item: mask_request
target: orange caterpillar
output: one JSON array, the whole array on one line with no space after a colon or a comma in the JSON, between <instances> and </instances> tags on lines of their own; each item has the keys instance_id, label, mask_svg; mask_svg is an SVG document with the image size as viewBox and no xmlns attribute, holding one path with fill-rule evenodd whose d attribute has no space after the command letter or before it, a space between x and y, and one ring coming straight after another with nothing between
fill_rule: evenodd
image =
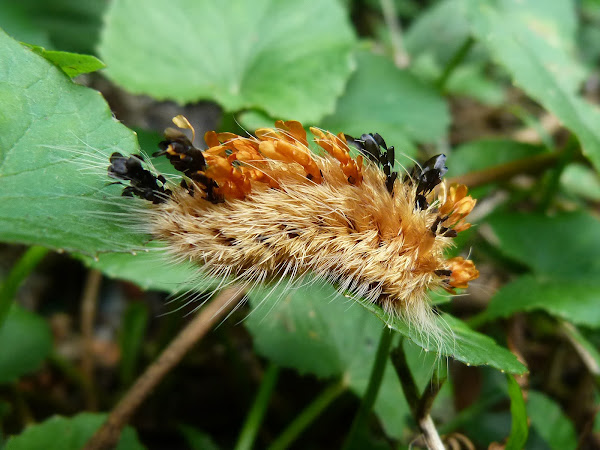
<instances>
[{"instance_id":1,"label":"orange caterpillar","mask_svg":"<svg viewBox=\"0 0 600 450\"><path fill-rule=\"evenodd\" d=\"M285 276L295 279L311 272L336 284L339 288L378 303L388 312L401 316L423 332L432 331L432 311L427 299L428 289L443 288L451 293L479 276L473 262L461 258L444 259L444 251L452 245L452 238L470 226L465 220L475 203L463 185L446 188L443 182L445 155L438 155L402 179L393 171L394 151L378 134L366 134L357 139L310 128L323 152L318 155L309 150L305 129L296 121L277 121L275 129L258 129L255 137L242 137L229 133L206 132L205 139L208 149L199 151L181 131L167 128L161 151L184 176L181 186L167 188L165 179L144 169L139 158L112 154L109 174L114 178L130 181L123 194L141 197L154 202L145 218L152 236L165 241L173 255L196 262L209 274L234 277L248 284L265 282ZM172 121L181 128L194 130L184 117L178 116ZM356 158L351 157L349 143L361 152Z\"/></svg>"}]
</instances>

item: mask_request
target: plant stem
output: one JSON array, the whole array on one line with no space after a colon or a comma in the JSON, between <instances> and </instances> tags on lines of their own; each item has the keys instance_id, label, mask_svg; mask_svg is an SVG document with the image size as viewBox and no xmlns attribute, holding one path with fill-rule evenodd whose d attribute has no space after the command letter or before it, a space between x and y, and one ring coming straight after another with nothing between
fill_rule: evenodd
<instances>
[{"instance_id":1,"label":"plant stem","mask_svg":"<svg viewBox=\"0 0 600 450\"><path fill-rule=\"evenodd\" d=\"M408 365L402 342L392 352L391 356L392 362L399 378L406 399L410 407L413 417L422 433L428 449L433 450L444 450L445 448L433 421L429 413L434 400L441 387L444 379L439 379L436 374L430 382L429 386L425 391L422 396L419 396L418 389Z\"/></svg>"},{"instance_id":2,"label":"plant stem","mask_svg":"<svg viewBox=\"0 0 600 450\"><path fill-rule=\"evenodd\" d=\"M277 381L279 373L279 368L275 363L270 363L263 377L258 393L252 406L247 416L239 436L238 441L235 447L236 450L251 450L265 414L273 391Z\"/></svg>"},{"instance_id":3,"label":"plant stem","mask_svg":"<svg viewBox=\"0 0 600 450\"><path fill-rule=\"evenodd\" d=\"M17 292L21 284L48 252L48 249L40 246L30 246L14 266L5 280L0 285L0 330L10 310Z\"/></svg>"},{"instance_id":4,"label":"plant stem","mask_svg":"<svg viewBox=\"0 0 600 450\"><path fill-rule=\"evenodd\" d=\"M447 82L454 70L459 65L475 43L473 37L469 36L457 50L452 56L446 65L440 77L436 82L437 87L440 92L445 92Z\"/></svg>"},{"instance_id":5,"label":"plant stem","mask_svg":"<svg viewBox=\"0 0 600 450\"><path fill-rule=\"evenodd\" d=\"M572 135L570 135L565 147L558 155L557 161L554 170L551 171L544 190L542 198L539 205L539 212L546 212L550 206L555 195L559 188L560 178L565 168L575 157L578 146L577 139Z\"/></svg>"},{"instance_id":6,"label":"plant stem","mask_svg":"<svg viewBox=\"0 0 600 450\"><path fill-rule=\"evenodd\" d=\"M380 3L386 25L389 29L391 42L394 55L394 61L397 67L402 69L409 65L410 60L403 43L402 30L396 11L395 5L393 0L380 0Z\"/></svg>"},{"instance_id":7,"label":"plant stem","mask_svg":"<svg viewBox=\"0 0 600 450\"><path fill-rule=\"evenodd\" d=\"M347 383L345 379L341 379L324 389L288 426L273 442L267 450L283 450L290 446L307 427L336 399L347 389Z\"/></svg>"},{"instance_id":8,"label":"plant stem","mask_svg":"<svg viewBox=\"0 0 600 450\"><path fill-rule=\"evenodd\" d=\"M454 177L448 180L448 184L464 184L471 188L499 181L503 181L509 179L518 174L524 173L535 174L539 173L555 165L561 156L561 153L552 152L554 153L546 153L534 156L513 161L509 163L500 165Z\"/></svg>"},{"instance_id":9,"label":"plant stem","mask_svg":"<svg viewBox=\"0 0 600 450\"><path fill-rule=\"evenodd\" d=\"M346 449L350 448L360 430L365 424L368 417L373 407L383 378L384 372L389 355L393 335L393 331L390 327L385 326L382 331L375 359L371 371L367 388L363 396L361 404L351 426L350 432L346 438L343 448Z\"/></svg>"},{"instance_id":10,"label":"plant stem","mask_svg":"<svg viewBox=\"0 0 600 450\"><path fill-rule=\"evenodd\" d=\"M202 337L232 309L236 306L243 296L243 292L240 288L234 287L222 292L202 309L171 342L160 355L145 371L136 381L120 401L113 409L102 426L85 445L84 450L106 450L113 449L119 441L121 431L140 405L165 376Z\"/></svg>"},{"instance_id":11,"label":"plant stem","mask_svg":"<svg viewBox=\"0 0 600 450\"><path fill-rule=\"evenodd\" d=\"M81 358L81 370L86 381L85 397L86 409L90 411L96 411L98 408L98 401L95 390L94 356L94 325L98 299L102 278L102 273L98 270L93 269L88 272L82 297L80 314L83 351Z\"/></svg>"}]
</instances>

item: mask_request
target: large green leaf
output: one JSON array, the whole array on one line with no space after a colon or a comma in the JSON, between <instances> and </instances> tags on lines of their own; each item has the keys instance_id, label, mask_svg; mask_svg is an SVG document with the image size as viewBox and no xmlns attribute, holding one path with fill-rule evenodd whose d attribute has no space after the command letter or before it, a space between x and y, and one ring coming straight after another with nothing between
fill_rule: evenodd
<instances>
[{"instance_id":1,"label":"large green leaf","mask_svg":"<svg viewBox=\"0 0 600 450\"><path fill-rule=\"evenodd\" d=\"M526 265L538 274L556 278L579 279L598 282L600 271L600 221L593 216L581 211L553 215L516 213L495 215L487 221L494 234L494 242L504 254Z\"/></svg>"},{"instance_id":2,"label":"large green leaf","mask_svg":"<svg viewBox=\"0 0 600 450\"><path fill-rule=\"evenodd\" d=\"M219 279L203 276L200 267L194 263L188 261L180 262L174 262L167 253L153 245L149 245L146 251L130 253L111 253L101 254L93 258L88 256L76 255L76 257L84 262L89 267L100 270L109 277L119 279L132 281L142 288L162 291L170 293L178 293L191 290L196 292L213 288L219 283Z\"/></svg>"},{"instance_id":3,"label":"large green leaf","mask_svg":"<svg viewBox=\"0 0 600 450\"><path fill-rule=\"evenodd\" d=\"M114 215L124 212L116 203L129 203L120 198L119 186L108 186L109 180L106 175L107 157L114 151L130 153L138 150L135 134L114 119L107 105L98 92L75 84L55 66L0 31L0 240L45 245L51 247L93 253L100 251L121 250L141 246L144 237L122 226Z\"/></svg>"},{"instance_id":4,"label":"large green leaf","mask_svg":"<svg viewBox=\"0 0 600 450\"><path fill-rule=\"evenodd\" d=\"M48 324L40 317L35 314L14 305L0 330L0 383L13 382L21 376L38 370L52 348L52 336Z\"/></svg>"},{"instance_id":5,"label":"large green leaf","mask_svg":"<svg viewBox=\"0 0 600 450\"><path fill-rule=\"evenodd\" d=\"M577 435L574 426L562 410L561 406L553 400L540 392L531 390L528 392L527 411L531 421L531 425L536 431L546 442L552 450L557 450L577 448Z\"/></svg>"},{"instance_id":6,"label":"large green leaf","mask_svg":"<svg viewBox=\"0 0 600 450\"><path fill-rule=\"evenodd\" d=\"M219 2L188 0L153 0L145 2L142 8L136 0L115 0L108 11L99 51L108 66L106 73L114 81L132 92L147 94L159 99L171 99L183 103L206 99L214 100L230 111L256 107L275 117L305 121L316 121L333 110L336 98L341 94L352 67L351 50L354 44L354 35L342 8L336 0L310 1L259 0L250 2L243 0L228 0Z\"/></svg>"},{"instance_id":7,"label":"large green leaf","mask_svg":"<svg viewBox=\"0 0 600 450\"><path fill-rule=\"evenodd\" d=\"M415 19L406 32L405 39L405 46L412 58L418 58L421 54L432 53L439 64L446 64L453 55L470 35L469 23L466 17L466 12L460 0L444 0L434 3Z\"/></svg>"},{"instance_id":8,"label":"large green leaf","mask_svg":"<svg viewBox=\"0 0 600 450\"><path fill-rule=\"evenodd\" d=\"M102 15L107 5L106 0L88 0L83 2L78 0L55 0L51 1L39 0L3 0L0 4L0 26L4 27L6 31L17 39L33 44L59 50L91 54L95 50L102 22ZM15 12L35 28L37 33L43 33L46 39L30 39L31 35L23 27L10 23L7 27L6 22L14 18Z\"/></svg>"},{"instance_id":9,"label":"large green leaf","mask_svg":"<svg viewBox=\"0 0 600 450\"><path fill-rule=\"evenodd\" d=\"M496 215L490 218L488 223L492 231L492 241L502 253L530 268L534 274L525 275L506 285L496 293L486 311L480 317L482 321L498 317L506 317L518 311L542 310L577 324L595 327L600 326L600 261L598 257L600 250L600 220L584 212L571 212L549 216L542 214L523 214L519 213Z\"/></svg>"},{"instance_id":10,"label":"large green leaf","mask_svg":"<svg viewBox=\"0 0 600 450\"><path fill-rule=\"evenodd\" d=\"M154 245L144 245L149 238L135 229L136 209L146 206L134 199L120 197L122 186L112 185L106 173L109 155L115 151L127 154L139 151L135 134L114 119L107 105L98 92L75 84L54 65L0 32L0 240L38 245L78 252L96 257L82 257L89 265L102 270L110 276L131 280L143 287L175 292L192 288L208 288L211 283L197 280L198 269L190 263L175 264ZM102 252L139 250L137 254Z\"/></svg>"},{"instance_id":11,"label":"large green leaf","mask_svg":"<svg viewBox=\"0 0 600 450\"><path fill-rule=\"evenodd\" d=\"M81 413L70 418L54 416L41 423L29 426L22 434L9 438L3 450L80 450L102 424L106 420L107 414L91 413ZM123 431L115 450L141 450L145 448L138 440L135 430L128 425Z\"/></svg>"},{"instance_id":12,"label":"large green leaf","mask_svg":"<svg viewBox=\"0 0 600 450\"><path fill-rule=\"evenodd\" d=\"M0 5L0 27L16 39L33 44L47 47L51 45L48 33L36 26L24 7L20 3L3 1Z\"/></svg>"},{"instance_id":13,"label":"large green leaf","mask_svg":"<svg viewBox=\"0 0 600 450\"><path fill-rule=\"evenodd\" d=\"M358 54L358 69L350 79L346 93L339 99L335 112L320 123L322 127L336 133L343 132L357 137L363 133L376 132L382 135L389 145L394 145L398 151L414 156L414 149L410 142L435 142L446 134L450 121L447 104L435 89L421 81L408 71L399 69L387 58L363 51Z\"/></svg>"},{"instance_id":14,"label":"large green leaf","mask_svg":"<svg viewBox=\"0 0 600 450\"><path fill-rule=\"evenodd\" d=\"M435 339L418 331L405 322L396 317L391 317L384 312L381 307L365 300L358 300L359 303L397 331L410 338L413 342L427 351L431 351L441 356L449 356L468 365L488 365L497 369L511 373L520 374L526 372L526 367L521 364L511 352L495 343L493 339L475 331L462 321L448 314L443 314L435 318L438 330L446 331Z\"/></svg>"},{"instance_id":15,"label":"large green leaf","mask_svg":"<svg viewBox=\"0 0 600 450\"><path fill-rule=\"evenodd\" d=\"M487 47L495 60L509 71L517 85L561 120L565 126L577 135L587 156L600 170L600 111L575 94L584 76L584 72L574 56L576 24L574 1L549 2L542 0L496 0L484 2L477 0L464 0L473 32L480 42Z\"/></svg>"},{"instance_id":16,"label":"large green leaf","mask_svg":"<svg viewBox=\"0 0 600 450\"><path fill-rule=\"evenodd\" d=\"M537 277L533 275L525 275L504 286L495 294L487 308L478 320L490 320L500 317L508 317L516 312L523 311L543 310L554 316L559 317L579 325L594 327L600 327L600 284L597 279L592 280L546 279Z\"/></svg>"}]
</instances>

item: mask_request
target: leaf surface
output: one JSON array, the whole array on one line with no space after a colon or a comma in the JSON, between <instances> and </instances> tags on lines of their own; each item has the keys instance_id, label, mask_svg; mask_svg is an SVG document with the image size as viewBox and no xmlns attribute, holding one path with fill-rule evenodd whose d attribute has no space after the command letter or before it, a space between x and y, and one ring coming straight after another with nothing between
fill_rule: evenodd
<instances>
[{"instance_id":1,"label":"leaf surface","mask_svg":"<svg viewBox=\"0 0 600 450\"><path fill-rule=\"evenodd\" d=\"M58 416L54 416L40 423L28 427L19 435L11 437L6 443L5 450L30 450L34 449L55 450L80 450L107 418L107 414L93 413L81 413L70 418ZM145 448L138 440L135 430L128 425L123 431L115 450L141 450Z\"/></svg>"},{"instance_id":2,"label":"leaf surface","mask_svg":"<svg viewBox=\"0 0 600 450\"><path fill-rule=\"evenodd\" d=\"M131 92L149 95L157 99L171 99L183 104L208 99L217 102L228 111L257 107L274 117L314 122L333 110L336 98L341 94L354 65L351 54L355 39L352 29L339 2L332 0L313 2L309 0L294 1L260 0L250 2L243 0L227 0L218 2L187 0L153 0L145 2L142 9L135 0L118 0L111 3L106 19L100 46L100 54L108 66L106 73L111 79Z\"/></svg>"},{"instance_id":3,"label":"leaf surface","mask_svg":"<svg viewBox=\"0 0 600 450\"><path fill-rule=\"evenodd\" d=\"M13 382L23 375L31 373L39 369L41 365L52 349L52 336L48 324L41 317L18 306L13 306L0 330L0 376L0 384Z\"/></svg>"},{"instance_id":4,"label":"leaf surface","mask_svg":"<svg viewBox=\"0 0 600 450\"><path fill-rule=\"evenodd\" d=\"M335 112L322 121L321 126L335 133L341 132L358 137L364 133L378 133L386 140L387 144L395 146L397 154L406 153L410 156L414 156L416 152L412 142L433 142L445 136L449 126L450 118L446 102L434 88L424 83L408 71L399 69L387 58L364 51L357 54L358 68L350 79L346 92L338 101Z\"/></svg>"},{"instance_id":5,"label":"leaf surface","mask_svg":"<svg viewBox=\"0 0 600 450\"><path fill-rule=\"evenodd\" d=\"M510 73L516 85L560 119L564 125L577 135L581 143L584 153L600 171L600 110L576 94L586 72L575 56L575 42L577 27L575 5L574 1L549 2L542 0L495 0L483 2L476 0L464 0L473 33L492 55L493 59Z\"/></svg>"}]
</instances>

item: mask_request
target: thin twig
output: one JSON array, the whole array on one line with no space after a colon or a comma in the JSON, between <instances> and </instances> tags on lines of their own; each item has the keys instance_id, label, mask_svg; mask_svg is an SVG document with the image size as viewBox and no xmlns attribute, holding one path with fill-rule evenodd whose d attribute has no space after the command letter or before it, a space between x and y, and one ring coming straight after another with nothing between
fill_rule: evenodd
<instances>
[{"instance_id":1,"label":"thin twig","mask_svg":"<svg viewBox=\"0 0 600 450\"><path fill-rule=\"evenodd\" d=\"M410 59L403 42L402 30L393 0L380 0L381 7L386 25L389 30L394 57L394 61L397 67L401 69L405 68L410 64Z\"/></svg>"},{"instance_id":2,"label":"thin twig","mask_svg":"<svg viewBox=\"0 0 600 450\"><path fill-rule=\"evenodd\" d=\"M98 407L97 397L95 393L94 360L94 324L96 315L98 296L102 279L102 273L97 270L93 269L88 272L82 297L80 317L81 321L82 346L81 363L81 369L85 379L85 394L86 408L91 411L96 411Z\"/></svg>"},{"instance_id":3,"label":"thin twig","mask_svg":"<svg viewBox=\"0 0 600 450\"><path fill-rule=\"evenodd\" d=\"M438 379L437 376L432 379L429 386L425 391L422 396L419 396L418 389L408 365L402 342L391 352L391 359L401 384L406 399L410 407L413 416L422 433L427 447L431 450L445 450L444 446L430 414L431 407L435 398L441 387L443 380Z\"/></svg>"},{"instance_id":4,"label":"thin twig","mask_svg":"<svg viewBox=\"0 0 600 450\"><path fill-rule=\"evenodd\" d=\"M92 437L85 446L83 450L106 450L114 448L119 439L122 428L123 428L140 405L164 377L202 337L232 309L237 305L243 296L243 292L240 288L234 287L221 293L200 311L138 379L112 411L104 424Z\"/></svg>"},{"instance_id":5,"label":"thin twig","mask_svg":"<svg viewBox=\"0 0 600 450\"><path fill-rule=\"evenodd\" d=\"M513 161L509 163L488 168L483 170L471 172L451 178L447 181L451 184L463 184L473 188L490 183L507 180L516 175L525 173L530 174L535 174L540 173L549 168L554 166L560 157L561 153L557 152L546 153Z\"/></svg>"}]
</instances>

